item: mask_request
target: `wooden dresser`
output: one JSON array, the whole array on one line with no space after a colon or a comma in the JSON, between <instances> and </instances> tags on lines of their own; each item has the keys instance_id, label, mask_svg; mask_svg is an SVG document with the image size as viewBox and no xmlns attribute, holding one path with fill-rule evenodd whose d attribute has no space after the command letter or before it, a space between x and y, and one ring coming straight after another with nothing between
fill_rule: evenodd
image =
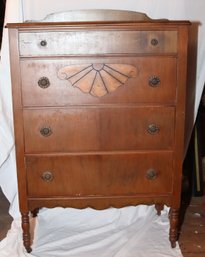
<instances>
[{"instance_id":1,"label":"wooden dresser","mask_svg":"<svg viewBox=\"0 0 205 257\"><path fill-rule=\"evenodd\" d=\"M90 17L95 13L95 21L81 22L77 21L63 22L35 22L8 24L10 40L11 68L13 95L14 121L20 206L22 217L23 239L25 248L30 252L29 212L37 213L38 209L42 207L52 208L58 206L80 208L91 207L97 209L143 204L155 204L158 215L164 204L170 207L170 245L175 248L177 237L177 228L180 200L182 168L184 145L184 131L186 84L186 64L189 21L150 20L147 16L132 12L95 10L97 11L82 11L80 17Z\"/></svg>"}]
</instances>

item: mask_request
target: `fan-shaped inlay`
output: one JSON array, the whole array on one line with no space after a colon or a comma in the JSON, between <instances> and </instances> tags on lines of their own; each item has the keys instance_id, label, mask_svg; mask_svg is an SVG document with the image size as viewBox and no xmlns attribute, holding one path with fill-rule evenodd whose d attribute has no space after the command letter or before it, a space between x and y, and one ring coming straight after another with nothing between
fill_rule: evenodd
<instances>
[{"instance_id":1,"label":"fan-shaped inlay","mask_svg":"<svg viewBox=\"0 0 205 257\"><path fill-rule=\"evenodd\" d=\"M61 79L65 79L69 81L74 87L78 87L82 92L88 93L94 96L100 97L112 92L116 90L120 86L124 84L130 78L136 77L137 73L137 69L135 66L126 64L108 64L97 63L93 64L75 65L71 65L61 68L58 72L58 77Z\"/></svg>"}]
</instances>

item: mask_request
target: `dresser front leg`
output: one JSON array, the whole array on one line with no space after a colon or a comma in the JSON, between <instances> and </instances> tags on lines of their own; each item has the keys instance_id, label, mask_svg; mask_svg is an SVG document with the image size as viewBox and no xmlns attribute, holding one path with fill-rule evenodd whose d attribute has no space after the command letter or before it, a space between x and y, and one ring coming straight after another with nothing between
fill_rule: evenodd
<instances>
[{"instance_id":1,"label":"dresser front leg","mask_svg":"<svg viewBox=\"0 0 205 257\"><path fill-rule=\"evenodd\" d=\"M28 212L26 213L22 213L22 222L23 238L23 242L24 246L28 253L29 253L33 250L31 249L30 234L30 229L29 218L29 214Z\"/></svg>"},{"instance_id":2,"label":"dresser front leg","mask_svg":"<svg viewBox=\"0 0 205 257\"><path fill-rule=\"evenodd\" d=\"M179 213L179 209L171 209L170 212L170 229L169 238L171 245L172 248L175 248L176 246L176 242L178 238L178 227Z\"/></svg>"}]
</instances>

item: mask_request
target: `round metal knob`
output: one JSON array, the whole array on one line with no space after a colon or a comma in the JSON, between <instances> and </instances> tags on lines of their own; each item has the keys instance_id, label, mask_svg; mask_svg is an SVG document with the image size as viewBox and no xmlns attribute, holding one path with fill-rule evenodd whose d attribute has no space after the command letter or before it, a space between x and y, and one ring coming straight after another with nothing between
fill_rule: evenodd
<instances>
[{"instance_id":1,"label":"round metal knob","mask_svg":"<svg viewBox=\"0 0 205 257\"><path fill-rule=\"evenodd\" d=\"M40 130L41 135L45 137L47 137L51 135L52 133L52 131L50 127L42 127Z\"/></svg>"},{"instance_id":2,"label":"round metal knob","mask_svg":"<svg viewBox=\"0 0 205 257\"><path fill-rule=\"evenodd\" d=\"M47 45L47 41L46 40L42 40L40 43L40 45L44 47L45 46Z\"/></svg>"},{"instance_id":3,"label":"round metal knob","mask_svg":"<svg viewBox=\"0 0 205 257\"><path fill-rule=\"evenodd\" d=\"M158 45L158 40L154 38L152 39L151 40L151 45L155 46Z\"/></svg>"},{"instance_id":4,"label":"round metal knob","mask_svg":"<svg viewBox=\"0 0 205 257\"><path fill-rule=\"evenodd\" d=\"M157 172L153 169L151 169L147 171L146 175L147 179L152 180L157 178Z\"/></svg>"},{"instance_id":5,"label":"round metal knob","mask_svg":"<svg viewBox=\"0 0 205 257\"><path fill-rule=\"evenodd\" d=\"M159 77L157 76L151 76L149 79L149 85L152 87L157 87L160 83L161 82Z\"/></svg>"},{"instance_id":6,"label":"round metal knob","mask_svg":"<svg viewBox=\"0 0 205 257\"><path fill-rule=\"evenodd\" d=\"M50 82L48 78L46 77L41 77L38 81L39 88L40 87L44 89L49 87L50 86Z\"/></svg>"},{"instance_id":7,"label":"round metal knob","mask_svg":"<svg viewBox=\"0 0 205 257\"><path fill-rule=\"evenodd\" d=\"M147 131L151 134L155 134L159 132L159 126L158 128L156 124L150 124L148 127Z\"/></svg>"},{"instance_id":8,"label":"round metal knob","mask_svg":"<svg viewBox=\"0 0 205 257\"><path fill-rule=\"evenodd\" d=\"M44 171L41 177L45 182L51 182L54 178L53 174L51 174L53 173L49 171L45 171L45 173Z\"/></svg>"}]
</instances>

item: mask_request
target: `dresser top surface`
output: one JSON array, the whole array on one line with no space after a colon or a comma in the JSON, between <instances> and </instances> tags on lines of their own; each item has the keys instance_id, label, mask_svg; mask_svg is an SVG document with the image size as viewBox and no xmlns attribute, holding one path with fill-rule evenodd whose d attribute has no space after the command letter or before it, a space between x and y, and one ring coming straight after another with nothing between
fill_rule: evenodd
<instances>
[{"instance_id":1,"label":"dresser top surface","mask_svg":"<svg viewBox=\"0 0 205 257\"><path fill-rule=\"evenodd\" d=\"M159 20L157 21L104 21L74 22L35 22L15 23L9 23L5 26L8 28L30 29L57 28L76 28L74 27L82 28L86 27L95 28L99 27L112 28L118 28L129 27L134 29L136 27L140 28L141 27L143 28L148 27L150 28L155 27L166 26L167 28L169 27L173 27L181 25L190 25L190 21L175 21Z\"/></svg>"}]
</instances>

